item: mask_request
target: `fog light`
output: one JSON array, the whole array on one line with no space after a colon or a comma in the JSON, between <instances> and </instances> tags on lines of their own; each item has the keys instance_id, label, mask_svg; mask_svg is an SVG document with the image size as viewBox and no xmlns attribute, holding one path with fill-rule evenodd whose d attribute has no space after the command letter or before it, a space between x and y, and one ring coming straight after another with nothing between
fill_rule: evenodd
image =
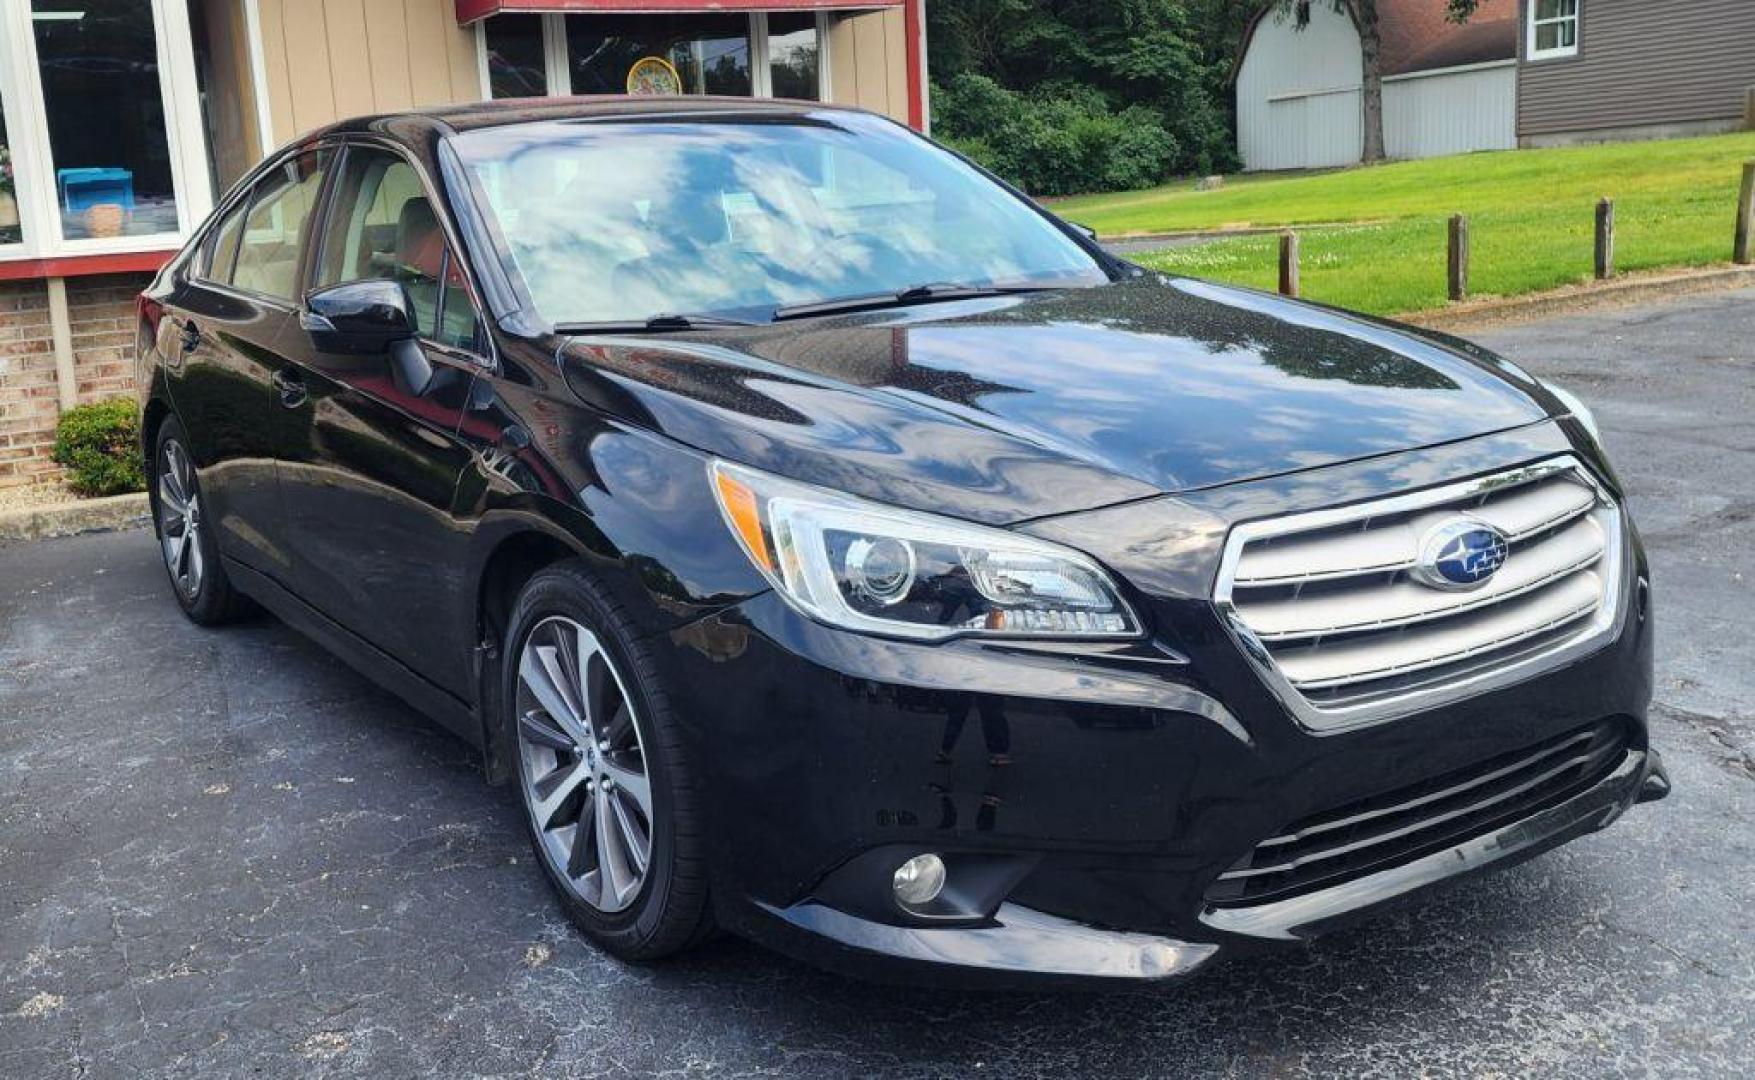
<instances>
[{"instance_id":1,"label":"fog light","mask_svg":"<svg viewBox=\"0 0 1755 1080\"><path fill-rule=\"evenodd\" d=\"M893 883L894 892L898 901L907 906L917 907L929 904L939 896L946 882L946 868L942 859L936 854L923 854L907 860L894 872Z\"/></svg>"}]
</instances>

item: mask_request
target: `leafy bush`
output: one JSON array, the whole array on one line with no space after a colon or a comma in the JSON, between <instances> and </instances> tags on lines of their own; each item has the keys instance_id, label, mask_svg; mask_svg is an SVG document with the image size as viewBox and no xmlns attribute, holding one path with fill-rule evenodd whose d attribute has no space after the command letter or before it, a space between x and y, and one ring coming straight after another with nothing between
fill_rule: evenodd
<instances>
[{"instance_id":1,"label":"leafy bush","mask_svg":"<svg viewBox=\"0 0 1755 1080\"><path fill-rule=\"evenodd\" d=\"M928 5L935 133L1037 195L1133 188L1159 183L1170 175L1232 172L1238 165L1229 117L1231 65L1247 14L1260 4L1230 0L959 0Z\"/></svg>"},{"instance_id":2,"label":"leafy bush","mask_svg":"<svg viewBox=\"0 0 1755 1080\"><path fill-rule=\"evenodd\" d=\"M1102 93L1088 86L1061 84L1044 87L1040 93L1027 95L1005 89L984 75L963 72L946 86L934 88L935 119L944 141L1033 195L1049 196L1144 187L1159 183L1166 177L1178 153L1178 144L1153 111L1138 105L1114 110Z\"/></svg>"},{"instance_id":3,"label":"leafy bush","mask_svg":"<svg viewBox=\"0 0 1755 1080\"><path fill-rule=\"evenodd\" d=\"M141 457L138 408L131 399L120 398L74 408L63 414L58 424L52 459L70 470L69 485L78 493L89 496L105 496L144 490L146 484Z\"/></svg>"}]
</instances>

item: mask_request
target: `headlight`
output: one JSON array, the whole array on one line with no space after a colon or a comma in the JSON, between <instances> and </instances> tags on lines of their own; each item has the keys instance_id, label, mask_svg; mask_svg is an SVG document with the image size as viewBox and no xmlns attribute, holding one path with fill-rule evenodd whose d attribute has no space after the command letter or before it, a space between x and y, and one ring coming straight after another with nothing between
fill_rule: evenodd
<instances>
[{"instance_id":1,"label":"headlight","mask_svg":"<svg viewBox=\"0 0 1755 1080\"><path fill-rule=\"evenodd\" d=\"M942 640L961 635L1105 638L1138 636L1141 625L1104 572L1078 553L1036 538L889 507L778 478L722 461L711 465L713 488L726 522L756 566L792 605L820 621L850 630L925 640Z\"/></svg>"},{"instance_id":2,"label":"headlight","mask_svg":"<svg viewBox=\"0 0 1755 1080\"><path fill-rule=\"evenodd\" d=\"M1572 392L1551 382L1542 379L1542 385L1564 405L1570 414L1578 420L1598 443L1602 442L1601 432L1593 412Z\"/></svg>"}]
</instances>

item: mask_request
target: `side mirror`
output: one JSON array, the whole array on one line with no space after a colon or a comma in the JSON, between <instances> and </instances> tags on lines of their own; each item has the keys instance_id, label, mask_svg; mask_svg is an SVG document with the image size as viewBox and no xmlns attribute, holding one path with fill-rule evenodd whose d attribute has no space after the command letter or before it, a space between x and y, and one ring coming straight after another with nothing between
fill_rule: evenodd
<instances>
[{"instance_id":1,"label":"side mirror","mask_svg":"<svg viewBox=\"0 0 1755 1080\"><path fill-rule=\"evenodd\" d=\"M416 397L424 395L433 387L436 377L435 368L416 339L415 320L408 291L401 283L380 278L343 283L309 292L299 321L318 351L341 355L365 356L388 355L392 375L399 392Z\"/></svg>"},{"instance_id":2,"label":"side mirror","mask_svg":"<svg viewBox=\"0 0 1755 1080\"><path fill-rule=\"evenodd\" d=\"M1072 228L1092 242L1098 242L1098 233L1096 229L1087 225L1076 222L1067 222Z\"/></svg>"},{"instance_id":3,"label":"side mirror","mask_svg":"<svg viewBox=\"0 0 1755 1080\"><path fill-rule=\"evenodd\" d=\"M344 355L380 355L386 353L394 342L413 339L416 333L411 301L403 284L391 280L375 279L348 282L315 290L307 294L299 322L319 351Z\"/></svg>"}]
</instances>

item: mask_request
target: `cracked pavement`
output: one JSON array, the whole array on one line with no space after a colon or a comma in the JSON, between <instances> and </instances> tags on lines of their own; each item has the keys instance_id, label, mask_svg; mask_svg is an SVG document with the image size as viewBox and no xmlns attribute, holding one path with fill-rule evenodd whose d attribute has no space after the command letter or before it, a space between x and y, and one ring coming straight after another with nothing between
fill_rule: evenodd
<instances>
[{"instance_id":1,"label":"cracked pavement","mask_svg":"<svg viewBox=\"0 0 1755 1080\"><path fill-rule=\"evenodd\" d=\"M1224 962L1184 983L1106 994L981 994L871 987L816 972L730 939L662 968L630 968L593 952L560 916L531 860L511 794L486 788L467 749L271 620L209 633L178 615L146 532L99 535L0 549L0 1076L275 1075L1034 1075L1581 1074L1744 1075L1755 1034L1755 661L1755 289L1495 329L1476 337L1595 405L1653 554L1660 635L1654 733L1677 785L1669 801L1636 809L1607 832L1303 949Z\"/></svg>"}]
</instances>

